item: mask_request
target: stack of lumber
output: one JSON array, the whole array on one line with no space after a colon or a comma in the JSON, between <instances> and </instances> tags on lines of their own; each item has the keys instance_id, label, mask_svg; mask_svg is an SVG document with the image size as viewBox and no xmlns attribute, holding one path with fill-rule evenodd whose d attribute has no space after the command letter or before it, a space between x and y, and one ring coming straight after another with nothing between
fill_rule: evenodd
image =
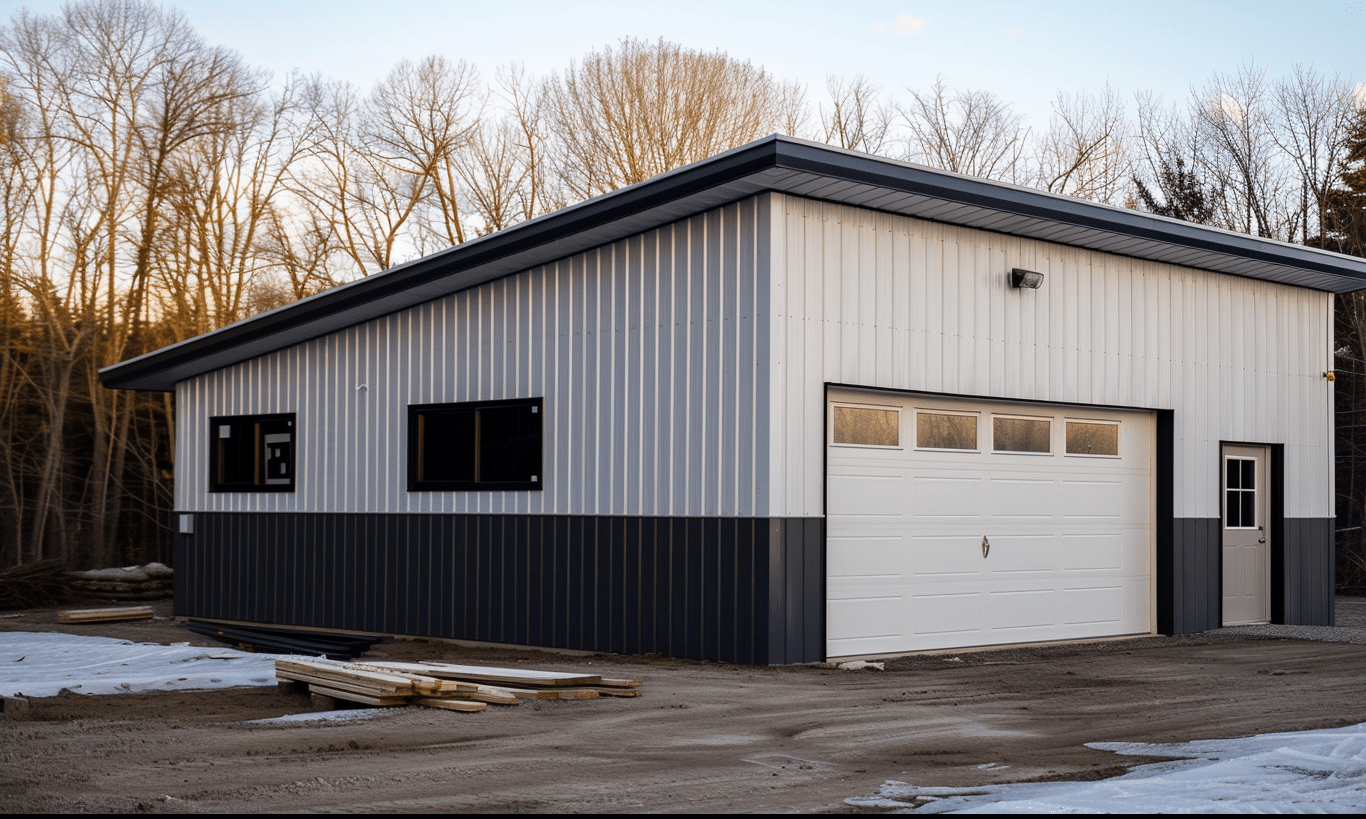
<instances>
[{"instance_id":1,"label":"stack of lumber","mask_svg":"<svg viewBox=\"0 0 1366 819\"><path fill-rule=\"evenodd\" d=\"M282 658L276 660L276 677L281 680L307 684L309 692L342 700L376 706L394 706L411 704L433 704L453 710L480 711L486 707L483 701L476 700L470 695L479 694L481 686L448 682L435 678L397 672L368 665L344 663L322 659ZM504 696L509 704L515 704L515 698Z\"/></svg>"},{"instance_id":2,"label":"stack of lumber","mask_svg":"<svg viewBox=\"0 0 1366 819\"><path fill-rule=\"evenodd\" d=\"M168 598L173 594L173 570L163 564L154 562L145 565L120 568L109 568L67 573L67 583L72 588L99 597L118 600L139 600Z\"/></svg>"},{"instance_id":3,"label":"stack of lumber","mask_svg":"<svg viewBox=\"0 0 1366 819\"><path fill-rule=\"evenodd\" d=\"M58 622L71 623L102 622L111 622L144 619L149 619L153 617L153 609L149 606L140 606L136 607L127 607L58 611Z\"/></svg>"},{"instance_id":4,"label":"stack of lumber","mask_svg":"<svg viewBox=\"0 0 1366 819\"><path fill-rule=\"evenodd\" d=\"M603 678L599 675L573 672L558 672L523 669L467 666L425 661L417 666L426 670L422 672L437 678L495 685L512 692L520 699L593 699L601 696L624 697L640 697L641 681Z\"/></svg>"},{"instance_id":5,"label":"stack of lumber","mask_svg":"<svg viewBox=\"0 0 1366 819\"><path fill-rule=\"evenodd\" d=\"M523 699L588 699L603 696L640 696L640 681L605 679L599 675L428 663L379 662L366 664L344 663L320 659L283 658L276 661L276 675L279 680L305 684L311 693L374 706L392 706L410 704L464 711L483 711L486 703L514 705Z\"/></svg>"},{"instance_id":6,"label":"stack of lumber","mask_svg":"<svg viewBox=\"0 0 1366 819\"><path fill-rule=\"evenodd\" d=\"M307 631L221 623L199 620L191 620L183 625L190 630L243 650L321 656L335 660L352 660L369 650L374 644L391 641L393 637L386 635L365 635Z\"/></svg>"}]
</instances>

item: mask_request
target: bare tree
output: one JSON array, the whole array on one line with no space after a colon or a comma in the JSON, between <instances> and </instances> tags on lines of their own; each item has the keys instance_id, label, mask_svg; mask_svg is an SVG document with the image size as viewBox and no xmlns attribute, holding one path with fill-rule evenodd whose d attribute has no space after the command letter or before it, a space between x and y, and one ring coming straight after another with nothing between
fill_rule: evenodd
<instances>
[{"instance_id":1,"label":"bare tree","mask_svg":"<svg viewBox=\"0 0 1366 819\"><path fill-rule=\"evenodd\" d=\"M287 207L286 174L298 157L300 148L295 130L296 87L291 83L275 101L256 97L234 100L228 115L233 126L199 141L173 165L177 183L171 187L169 205L174 215L156 245L160 285L156 293L158 315L177 337L187 338L236 321L260 310L260 299L248 304L249 295L276 282L275 262L266 251L276 224Z\"/></svg>"},{"instance_id":2,"label":"bare tree","mask_svg":"<svg viewBox=\"0 0 1366 819\"><path fill-rule=\"evenodd\" d=\"M431 248L432 242L419 234L424 225L442 248L467 240L457 156L477 124L480 104L475 88L478 77L471 66L431 56L417 64L401 61L364 101L349 84L314 79L305 90L305 101L311 116L306 139L306 158L291 174L295 189L316 215L315 224L331 225L333 245L361 274L387 269L403 258Z\"/></svg>"},{"instance_id":3,"label":"bare tree","mask_svg":"<svg viewBox=\"0 0 1366 819\"><path fill-rule=\"evenodd\" d=\"M942 78L938 78L928 92L911 90L911 100L898 108L909 134L907 155L909 159L961 174L1018 183L1025 177L1024 159L1027 149L1028 131L1021 116L1013 112L1009 105L986 91L953 91L946 86Z\"/></svg>"},{"instance_id":4,"label":"bare tree","mask_svg":"<svg viewBox=\"0 0 1366 819\"><path fill-rule=\"evenodd\" d=\"M1203 89L1193 93L1191 107L1193 125L1201 133L1203 170L1218 182L1226 197L1223 214L1226 228L1265 237L1294 241L1301 220L1297 205L1286 195L1291 181L1277 155L1278 149L1272 134L1272 119L1269 112L1270 92L1263 71L1249 65L1232 75L1216 75Z\"/></svg>"},{"instance_id":5,"label":"bare tree","mask_svg":"<svg viewBox=\"0 0 1366 819\"><path fill-rule=\"evenodd\" d=\"M160 470L129 460L141 411L165 412L137 394L105 391L97 383L97 369L175 339L164 334L153 296L167 284L164 240L182 215L173 204L201 180L189 170L198 151L233 130L239 104L261 92L262 81L233 53L205 45L180 16L143 2L69 4L59 16L39 18L20 13L0 35L0 65L28 116L11 141L22 176L22 199L10 199L14 253L10 271L11 292L22 293L30 327L25 370L38 435L30 436L25 481L33 490L24 501L26 557L61 556L75 563L116 560L120 531L126 497L120 487L131 480L166 487Z\"/></svg>"},{"instance_id":6,"label":"bare tree","mask_svg":"<svg viewBox=\"0 0 1366 819\"><path fill-rule=\"evenodd\" d=\"M531 79L521 66L513 65L497 71L497 88L485 106L482 121L474 128L458 153L455 165L469 209L477 219L476 234L483 235L548 212L549 205L563 206L562 196L552 189L555 177L548 165L549 145L546 110L549 89L546 83Z\"/></svg>"},{"instance_id":7,"label":"bare tree","mask_svg":"<svg viewBox=\"0 0 1366 819\"><path fill-rule=\"evenodd\" d=\"M1293 166L1298 200L1296 210L1300 213L1299 237L1304 240L1323 235L1330 193L1342 177L1346 166L1349 136L1357 109L1351 84L1338 78L1326 78L1305 67L1296 65L1289 76L1275 83L1272 90L1275 121L1270 137Z\"/></svg>"},{"instance_id":8,"label":"bare tree","mask_svg":"<svg viewBox=\"0 0 1366 819\"><path fill-rule=\"evenodd\" d=\"M312 211L312 223L328 230L328 251L345 255L354 271L362 275L390 268L401 249L405 225L422 203L429 180L425 172L413 173L411 168L387 164L384 156L372 150L363 127L362 102L351 85L314 78L304 88L304 102L310 118L304 137L304 155L290 172L291 187Z\"/></svg>"},{"instance_id":9,"label":"bare tree","mask_svg":"<svg viewBox=\"0 0 1366 819\"><path fill-rule=\"evenodd\" d=\"M758 67L723 54L694 51L663 40L652 43L628 38L599 52L591 53L553 81L549 115L559 141L561 175L571 196L586 198L633 184L743 144L774 130L783 121L788 100L783 86Z\"/></svg>"},{"instance_id":10,"label":"bare tree","mask_svg":"<svg viewBox=\"0 0 1366 819\"><path fill-rule=\"evenodd\" d=\"M463 61L451 62L440 56L430 56L415 64L403 60L373 92L366 110L366 142L371 152L379 154L388 169L410 179L426 178L428 195L425 205L435 212L422 223L428 226L436 243L420 243L419 250L433 250L458 244L468 239L468 229L464 222L459 154L477 128L482 107L482 97L477 88L479 80L475 68Z\"/></svg>"},{"instance_id":11,"label":"bare tree","mask_svg":"<svg viewBox=\"0 0 1366 819\"><path fill-rule=\"evenodd\" d=\"M880 98L880 90L860 74L850 79L829 75L827 79L827 92L830 98L829 107L819 107L823 141L847 149L873 154L882 154L887 146L894 114L892 107Z\"/></svg>"},{"instance_id":12,"label":"bare tree","mask_svg":"<svg viewBox=\"0 0 1366 819\"><path fill-rule=\"evenodd\" d=\"M1131 179L1134 185L1134 199L1126 202L1129 207L1141 207L1151 212L1200 224L1223 225L1224 196L1219 182L1205 177L1206 163L1199 130L1175 108L1149 93L1137 95L1137 128Z\"/></svg>"},{"instance_id":13,"label":"bare tree","mask_svg":"<svg viewBox=\"0 0 1366 819\"><path fill-rule=\"evenodd\" d=\"M463 151L456 166L472 211L479 217L480 225L476 233L481 235L503 229L523 220L528 200L534 198L535 190L528 184L531 171L527 153L521 150L520 138L524 135L515 121L505 118L484 122L471 138Z\"/></svg>"},{"instance_id":14,"label":"bare tree","mask_svg":"<svg viewBox=\"0 0 1366 819\"><path fill-rule=\"evenodd\" d=\"M21 249L20 231L31 199L25 165L15 143L22 111L19 102L11 93L0 75L0 544L12 544L13 561L19 561L19 546L24 543L23 456L25 449L20 439L25 435L22 397L29 386L23 360L29 348L27 317L17 292L14 271ZM9 562L0 555L0 567Z\"/></svg>"},{"instance_id":15,"label":"bare tree","mask_svg":"<svg viewBox=\"0 0 1366 819\"><path fill-rule=\"evenodd\" d=\"M499 95L506 105L506 118L514 124L516 149L521 157L519 161L526 171L517 195L519 220L527 220L564 207L567 203L564 190L559 184L554 171L550 145L551 124L549 118L554 83L531 78L522 65L509 65L496 73Z\"/></svg>"},{"instance_id":16,"label":"bare tree","mask_svg":"<svg viewBox=\"0 0 1366 819\"><path fill-rule=\"evenodd\" d=\"M301 205L297 208L278 208L270 210L258 247L263 260L268 261L270 271L258 282L253 282L252 306L247 312L256 314L323 291L349 278L337 271L334 265L337 256L332 225L325 221L319 212Z\"/></svg>"},{"instance_id":17,"label":"bare tree","mask_svg":"<svg viewBox=\"0 0 1366 819\"><path fill-rule=\"evenodd\" d=\"M1122 102L1113 88L1107 85L1098 95L1081 92L1071 95L1059 94L1053 103L1049 126L1036 145L1036 165L1038 169L1038 187L1048 191L1111 204L1122 204L1132 176L1132 161L1128 135L1129 125Z\"/></svg>"},{"instance_id":18,"label":"bare tree","mask_svg":"<svg viewBox=\"0 0 1366 819\"><path fill-rule=\"evenodd\" d=\"M806 87L798 81L787 81L780 84L778 107L776 114L776 132L799 138L809 138L814 135L808 133L808 123L810 119L810 112L806 102Z\"/></svg>"}]
</instances>

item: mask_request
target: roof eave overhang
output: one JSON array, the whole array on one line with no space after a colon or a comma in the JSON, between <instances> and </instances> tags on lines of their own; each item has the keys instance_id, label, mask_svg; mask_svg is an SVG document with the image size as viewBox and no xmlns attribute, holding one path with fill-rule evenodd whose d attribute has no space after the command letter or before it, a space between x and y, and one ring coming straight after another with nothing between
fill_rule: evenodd
<instances>
[{"instance_id":1,"label":"roof eave overhang","mask_svg":"<svg viewBox=\"0 0 1366 819\"><path fill-rule=\"evenodd\" d=\"M256 317L101 370L101 383L112 388L169 391L180 381L495 279L554 261L681 218L766 191L777 191L1158 261L1162 261L1333 292L1348 292L1366 287L1366 261L1263 239L873 157L776 135L675 171L328 291Z\"/></svg>"}]
</instances>

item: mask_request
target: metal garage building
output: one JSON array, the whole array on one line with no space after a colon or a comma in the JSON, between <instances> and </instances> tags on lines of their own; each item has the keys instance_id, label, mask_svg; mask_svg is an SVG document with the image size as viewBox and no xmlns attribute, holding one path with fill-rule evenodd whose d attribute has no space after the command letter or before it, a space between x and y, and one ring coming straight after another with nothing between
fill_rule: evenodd
<instances>
[{"instance_id":1,"label":"metal garage building","mask_svg":"<svg viewBox=\"0 0 1366 819\"><path fill-rule=\"evenodd\" d=\"M1186 633L1235 622L1332 623L1332 294L1366 287L1365 261L774 136L668 174L104 370L106 386L176 392L177 614L231 620L763 663L805 662L836 656L1141 633Z\"/></svg>"}]
</instances>

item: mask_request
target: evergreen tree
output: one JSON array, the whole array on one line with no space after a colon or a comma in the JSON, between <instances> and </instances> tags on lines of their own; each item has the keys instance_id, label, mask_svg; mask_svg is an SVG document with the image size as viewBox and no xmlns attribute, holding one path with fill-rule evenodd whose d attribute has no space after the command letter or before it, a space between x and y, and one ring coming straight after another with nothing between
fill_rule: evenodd
<instances>
[{"instance_id":1,"label":"evergreen tree","mask_svg":"<svg viewBox=\"0 0 1366 819\"><path fill-rule=\"evenodd\" d=\"M1349 130L1346 145L1347 156L1342 177L1342 186L1330 190L1325 203L1325 218L1321 235L1310 240L1309 244L1349 255L1366 256L1366 106L1358 111Z\"/></svg>"},{"instance_id":2,"label":"evergreen tree","mask_svg":"<svg viewBox=\"0 0 1366 819\"><path fill-rule=\"evenodd\" d=\"M1182 157L1176 156L1172 158L1163 158L1155 182L1158 191L1166 200L1160 203L1154 194L1138 176L1133 177L1137 197L1145 209L1154 214L1180 219L1199 224L1213 224L1221 192L1213 188L1207 188L1193 169L1187 167Z\"/></svg>"},{"instance_id":3,"label":"evergreen tree","mask_svg":"<svg viewBox=\"0 0 1366 819\"><path fill-rule=\"evenodd\" d=\"M1337 296L1335 337L1337 382L1335 386L1337 515L1336 572L1338 587L1366 588L1366 294L1357 292ZM1366 256L1366 107L1359 110L1347 134L1345 165L1340 186L1329 191L1324 201L1324 218L1320 235L1308 239L1307 244L1351 255Z\"/></svg>"}]
</instances>

